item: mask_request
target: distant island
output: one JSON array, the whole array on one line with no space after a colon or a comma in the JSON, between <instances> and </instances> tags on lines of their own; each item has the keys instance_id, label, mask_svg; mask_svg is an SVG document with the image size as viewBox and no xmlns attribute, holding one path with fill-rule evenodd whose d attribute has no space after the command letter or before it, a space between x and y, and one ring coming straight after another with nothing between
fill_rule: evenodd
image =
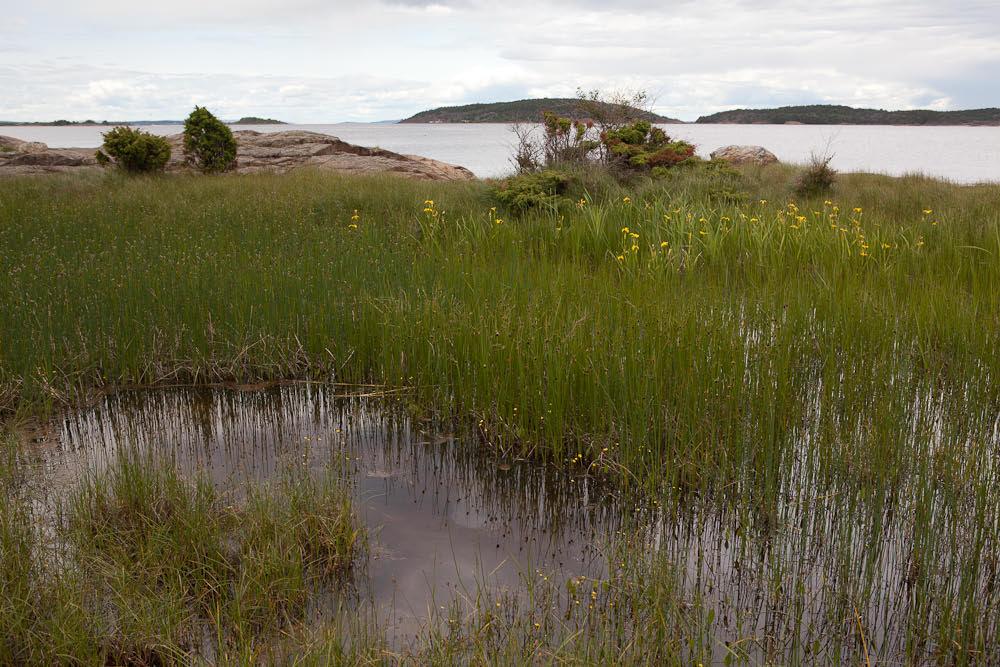
<instances>
[{"instance_id":1,"label":"distant island","mask_svg":"<svg viewBox=\"0 0 1000 667\"><path fill-rule=\"evenodd\" d=\"M50 121L25 122L17 121L4 121L0 120L0 126L110 126L128 125L133 126L158 125L179 125L184 123L180 120L148 120L112 121L108 120L98 121L91 120L79 121L60 120Z\"/></svg>"},{"instance_id":2,"label":"distant island","mask_svg":"<svg viewBox=\"0 0 1000 667\"><path fill-rule=\"evenodd\" d=\"M398 122L403 123L495 123L540 122L544 112L548 111L564 116L578 118L587 117L587 107L595 103L574 98L540 98L496 103L482 103L459 106L443 107L421 112ZM637 110L636 117L656 123L679 123L680 121L645 111ZM612 107L607 103L596 103L607 107Z\"/></svg>"},{"instance_id":3,"label":"distant island","mask_svg":"<svg viewBox=\"0 0 1000 667\"><path fill-rule=\"evenodd\" d=\"M111 121L107 120L99 121L90 120L78 121L61 120L32 122L4 121L0 120L0 126L52 126L56 127L69 126L118 126L122 125L135 126L164 125L182 125L184 120L133 120ZM288 123L279 120L250 116L226 123L230 125L283 125Z\"/></svg>"},{"instance_id":4,"label":"distant island","mask_svg":"<svg viewBox=\"0 0 1000 667\"><path fill-rule=\"evenodd\" d=\"M282 121L273 119L250 116L251 117L244 117L234 122L228 123L232 125L283 125L288 123Z\"/></svg>"},{"instance_id":5,"label":"distant island","mask_svg":"<svg viewBox=\"0 0 1000 667\"><path fill-rule=\"evenodd\" d=\"M1000 126L1000 108L948 111L918 110L890 111L875 109L856 108L840 105L807 105L803 106L790 106L768 109L740 109L716 113L698 118L696 123L767 124L874 125L963 126Z\"/></svg>"}]
</instances>

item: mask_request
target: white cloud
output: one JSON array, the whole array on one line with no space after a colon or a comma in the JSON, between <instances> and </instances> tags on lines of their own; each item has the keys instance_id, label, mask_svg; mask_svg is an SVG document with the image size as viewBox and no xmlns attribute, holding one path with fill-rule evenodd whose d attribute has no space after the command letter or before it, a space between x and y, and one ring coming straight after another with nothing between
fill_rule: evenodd
<instances>
[{"instance_id":1,"label":"white cloud","mask_svg":"<svg viewBox=\"0 0 1000 667\"><path fill-rule=\"evenodd\" d=\"M227 116L266 115L301 121L372 120L401 117L433 106L535 95L572 95L577 88L644 88L657 96L659 111L687 119L717 110L735 107L820 102L894 108L1000 105L994 71L1000 70L1000 4L992 0L959 0L947 3L927 0L832 0L826 4L796 0L682 0L668 4L655 0L556 0L552 2L465 0L281 0L176 0L170 4L111 0L42 0L28 4L2 0L5 19L0 24L0 118L177 117L197 101Z\"/></svg>"}]
</instances>

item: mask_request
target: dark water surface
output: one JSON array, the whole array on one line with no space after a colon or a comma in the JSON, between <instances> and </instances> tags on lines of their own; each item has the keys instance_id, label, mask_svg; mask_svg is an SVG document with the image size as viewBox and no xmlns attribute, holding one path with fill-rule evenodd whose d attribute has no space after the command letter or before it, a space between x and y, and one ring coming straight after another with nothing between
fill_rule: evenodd
<instances>
[{"instance_id":1,"label":"dark water surface","mask_svg":"<svg viewBox=\"0 0 1000 667\"><path fill-rule=\"evenodd\" d=\"M416 422L379 397L344 396L336 387L303 384L266 389L176 389L120 392L57 421L28 446L29 484L37 484L42 502L63 499L82 474L107 468L119 452L136 449L173 459L183 471L206 473L221 490L237 493L248 484L277 479L289 466L305 464L319 473L333 465L346 469L357 507L370 535L371 556L358 585L359 603L370 604L384 623L391 646L405 645L441 611L456 601L472 612L481 591L523 597L530 578L547 575L560 584L574 577L601 578L609 572L608 547L626 534L640 559L654 553L664 556L677 574L681 604L705 611L707 622L692 630L716 661L732 658L753 664L795 662L863 664L867 655L889 663L926 664L961 655L977 663L1000 658L1000 648L956 649L951 618L976 618L979 626L969 637L1000 637L992 527L996 507L973 506L958 512L940 500L918 498L919 487L904 486L876 505L846 490L823 488L817 470L824 451L810 446L811 433L803 430L772 511L758 511L753 486L729 508L694 497L665 512L625 496L573 466L558 467L500 458L477 441L445 427ZM925 419L936 424L944 417L927 409ZM1000 442L1000 417L992 441ZM976 469L992 469L993 463L985 460Z\"/></svg>"},{"instance_id":2,"label":"dark water surface","mask_svg":"<svg viewBox=\"0 0 1000 667\"><path fill-rule=\"evenodd\" d=\"M397 641L425 626L433 608L441 609L455 599L474 600L480 584L501 592L521 589L522 578L543 571L568 576L601 577L606 569L601 548L622 524L621 511L610 494L600 492L592 478L563 474L521 461L499 461L474 442L464 442L449 432L416 426L378 400L342 397L334 388L302 385L253 391L219 389L125 392L104 398L99 405L63 418L48 439L35 443L35 463L54 498L62 495L86 471L104 470L120 451L137 450L173 459L184 472L207 474L218 488L238 493L247 483L277 479L290 465L306 464L317 471L346 463L358 510L370 534L371 557L360 589L368 594Z\"/></svg>"}]
</instances>

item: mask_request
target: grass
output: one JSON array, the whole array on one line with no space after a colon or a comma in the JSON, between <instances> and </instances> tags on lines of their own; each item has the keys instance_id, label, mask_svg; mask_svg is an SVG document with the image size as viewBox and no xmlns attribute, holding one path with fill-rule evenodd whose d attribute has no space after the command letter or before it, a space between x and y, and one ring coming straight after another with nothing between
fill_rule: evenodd
<instances>
[{"instance_id":1,"label":"grass","mask_svg":"<svg viewBox=\"0 0 1000 667\"><path fill-rule=\"evenodd\" d=\"M0 660L6 664L180 664L208 656L232 657L234 663L268 645L269 638L304 625L308 596L324 589L343 590L365 549L365 537L338 477L332 475L318 479L299 473L290 473L276 488L251 487L239 504L224 503L204 478L186 482L170 464L131 453L116 461L109 471L89 478L64 502L54 538L43 535L44 515L35 514L30 503L11 492L0 512L0 549L3 555Z\"/></svg>"},{"instance_id":2,"label":"grass","mask_svg":"<svg viewBox=\"0 0 1000 667\"><path fill-rule=\"evenodd\" d=\"M757 576L768 607L820 614L816 627L836 627L840 643L823 655L907 655L911 661L988 662L1000 637L994 554L998 546L996 469L1000 319L1000 185L962 187L918 176L841 175L831 194L815 199L792 198L793 167L741 172L679 171L667 179L622 187L598 181L575 202L528 211L494 210L488 183L413 183L381 177L348 178L305 172L285 176L9 179L0 194L0 401L12 415L75 401L95 388L164 383L246 382L294 377L406 387L413 408L468 420L487 446L563 466L599 470L656 496L670 512L693 512L780 549ZM764 647L770 656L807 655L801 616L779 621L786 643ZM806 564L817 557L830 564L820 612L805 592Z\"/></svg>"}]
</instances>

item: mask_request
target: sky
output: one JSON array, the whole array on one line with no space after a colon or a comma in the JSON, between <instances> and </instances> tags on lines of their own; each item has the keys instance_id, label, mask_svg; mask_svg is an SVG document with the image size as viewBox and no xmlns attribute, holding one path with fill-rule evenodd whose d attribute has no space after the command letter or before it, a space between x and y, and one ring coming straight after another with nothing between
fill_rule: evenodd
<instances>
[{"instance_id":1,"label":"sky","mask_svg":"<svg viewBox=\"0 0 1000 667\"><path fill-rule=\"evenodd\" d=\"M612 92L647 91L657 112L684 120L727 109L822 103L893 109L928 108L943 110L1000 106L1000 0L527 0L281 0L174 0L157 3L129 0L0 0L0 121L183 119L195 104L206 106L226 120L253 114L301 123L392 120L439 106L551 96L573 96L578 89Z\"/></svg>"}]
</instances>

